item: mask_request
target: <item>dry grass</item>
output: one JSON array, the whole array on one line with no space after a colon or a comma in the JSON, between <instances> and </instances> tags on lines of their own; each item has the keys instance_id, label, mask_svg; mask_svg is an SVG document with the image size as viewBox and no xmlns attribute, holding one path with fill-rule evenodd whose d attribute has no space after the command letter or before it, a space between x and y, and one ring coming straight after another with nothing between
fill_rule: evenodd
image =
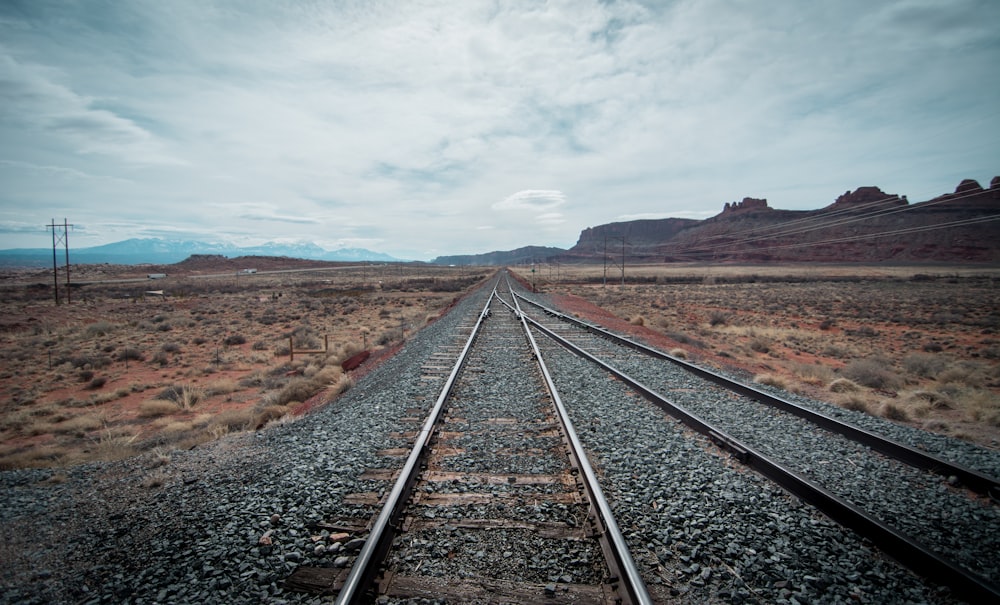
<instances>
[{"instance_id":1,"label":"dry grass","mask_svg":"<svg viewBox=\"0 0 1000 605\"><path fill-rule=\"evenodd\" d=\"M393 346L439 316L458 294L482 280L489 272L443 267L381 266L292 273L258 274L252 277L188 278L175 271L162 285L167 297L143 298L147 282L91 284L76 289L73 304L54 306L51 291L27 285L48 282L29 272L6 284L0 308L11 329L0 333L0 403L0 452L0 468L67 465L94 459L120 458L164 447L190 447L233 431L248 430L287 417L291 402L304 402L321 392L327 400L350 388L354 381L339 369L340 362L360 351ZM77 279L128 278L127 274L108 276L109 271L128 272L131 268L102 267L103 275L87 276L87 265L74 270ZM321 349L326 341L330 349L325 354L297 354L294 361L289 360L289 338L298 346Z\"/></svg>"}]
</instances>

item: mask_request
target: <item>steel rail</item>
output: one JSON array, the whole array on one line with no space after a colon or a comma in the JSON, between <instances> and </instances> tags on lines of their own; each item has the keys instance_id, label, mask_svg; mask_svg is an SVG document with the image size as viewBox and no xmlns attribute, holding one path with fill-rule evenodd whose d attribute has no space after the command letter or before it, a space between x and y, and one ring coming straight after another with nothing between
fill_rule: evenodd
<instances>
[{"instance_id":1,"label":"steel rail","mask_svg":"<svg viewBox=\"0 0 1000 605\"><path fill-rule=\"evenodd\" d=\"M713 383L762 403L804 419L830 431L851 439L916 468L948 477L953 476L963 485L974 492L989 496L996 502L1000 497L1000 480L981 472L947 460L842 421L706 369L600 327L562 313L514 292L513 295L541 309L548 314L651 356L671 362Z\"/></svg>"},{"instance_id":2,"label":"steel rail","mask_svg":"<svg viewBox=\"0 0 1000 605\"><path fill-rule=\"evenodd\" d=\"M875 546L915 572L937 583L948 586L954 594L971 602L1000 602L1000 588L986 579L942 557L914 539L876 519L852 503L839 497L714 426L626 374L562 337L532 318L522 315L523 319L560 345L607 371L694 430L707 436L721 447L731 452L737 459L819 509L840 524L851 529L863 538L870 539Z\"/></svg>"},{"instance_id":3,"label":"steel rail","mask_svg":"<svg viewBox=\"0 0 1000 605\"><path fill-rule=\"evenodd\" d=\"M487 301L436 402L427 417L411 451L366 541L354 563L335 601L337 605L352 605L372 601L365 593L371 588L378 573L378 568L388 551L397 530L395 525L419 474L420 466L428 451L433 431L439 419L446 400L449 396L484 321L490 314L490 305L497 294L495 285L493 291Z\"/></svg>"},{"instance_id":4,"label":"steel rail","mask_svg":"<svg viewBox=\"0 0 1000 605\"><path fill-rule=\"evenodd\" d=\"M558 392L524 315L521 311L516 298L512 298L514 305L511 309L519 320L537 362L570 445L570 454L580 471L584 486L592 504L597 510L597 521L601 524L608 548L610 570L613 578L617 576L623 585L624 593L619 591L625 605L640 604L651 605L653 602L613 514L572 422ZM510 307L506 301L498 297L503 304Z\"/></svg>"}]
</instances>

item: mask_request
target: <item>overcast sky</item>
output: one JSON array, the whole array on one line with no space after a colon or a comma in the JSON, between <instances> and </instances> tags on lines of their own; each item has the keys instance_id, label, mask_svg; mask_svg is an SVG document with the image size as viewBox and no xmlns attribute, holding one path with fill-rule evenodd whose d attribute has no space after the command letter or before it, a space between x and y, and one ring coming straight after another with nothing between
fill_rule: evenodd
<instances>
[{"instance_id":1,"label":"overcast sky","mask_svg":"<svg viewBox=\"0 0 1000 605\"><path fill-rule=\"evenodd\" d=\"M689 0L647 2L570 0L563 2L211 0L1 0L0 5L0 248L51 246L45 223L69 219L71 248L141 237L227 241L244 245L273 241L311 241L325 248L363 247L411 260L539 245L571 247L584 227L637 218L709 217L743 196L766 197L773 208L823 208L848 189L871 184L918 202L953 190L962 178L975 178L985 186L1000 170L1000 3L993 0L839 0L835 2Z\"/></svg>"}]
</instances>

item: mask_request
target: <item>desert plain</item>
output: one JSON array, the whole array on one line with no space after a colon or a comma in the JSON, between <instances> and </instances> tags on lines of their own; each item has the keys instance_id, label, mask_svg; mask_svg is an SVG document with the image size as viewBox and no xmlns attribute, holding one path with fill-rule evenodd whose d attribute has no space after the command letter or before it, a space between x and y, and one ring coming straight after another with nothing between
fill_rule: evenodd
<instances>
[{"instance_id":1,"label":"desert plain","mask_svg":"<svg viewBox=\"0 0 1000 605\"><path fill-rule=\"evenodd\" d=\"M489 277L498 268L395 264L351 265L277 259L229 259L199 258L164 267L85 265L72 267L72 288L60 283L60 303L55 302L52 270L7 271L0 278L0 468L58 467L139 455L163 456L238 431L258 430L272 422L289 422L320 405L330 405L370 368L443 313L460 296ZM996 449L1000 442L1000 270L984 267L770 265L766 266L668 265L626 267L623 284L620 267L541 264L511 267L522 281L581 317L630 334L675 355L780 390L825 401ZM344 370L344 363L360 354L367 358L356 369Z\"/></svg>"}]
</instances>

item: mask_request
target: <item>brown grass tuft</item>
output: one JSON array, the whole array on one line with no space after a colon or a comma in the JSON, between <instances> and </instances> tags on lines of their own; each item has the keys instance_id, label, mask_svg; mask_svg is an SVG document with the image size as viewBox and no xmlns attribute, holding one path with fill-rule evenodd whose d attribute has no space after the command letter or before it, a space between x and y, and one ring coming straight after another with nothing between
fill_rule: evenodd
<instances>
[{"instance_id":1,"label":"brown grass tuft","mask_svg":"<svg viewBox=\"0 0 1000 605\"><path fill-rule=\"evenodd\" d=\"M174 402L158 398L144 401L140 404L138 413L140 417L157 417L175 413L180 410L179 406Z\"/></svg>"}]
</instances>

